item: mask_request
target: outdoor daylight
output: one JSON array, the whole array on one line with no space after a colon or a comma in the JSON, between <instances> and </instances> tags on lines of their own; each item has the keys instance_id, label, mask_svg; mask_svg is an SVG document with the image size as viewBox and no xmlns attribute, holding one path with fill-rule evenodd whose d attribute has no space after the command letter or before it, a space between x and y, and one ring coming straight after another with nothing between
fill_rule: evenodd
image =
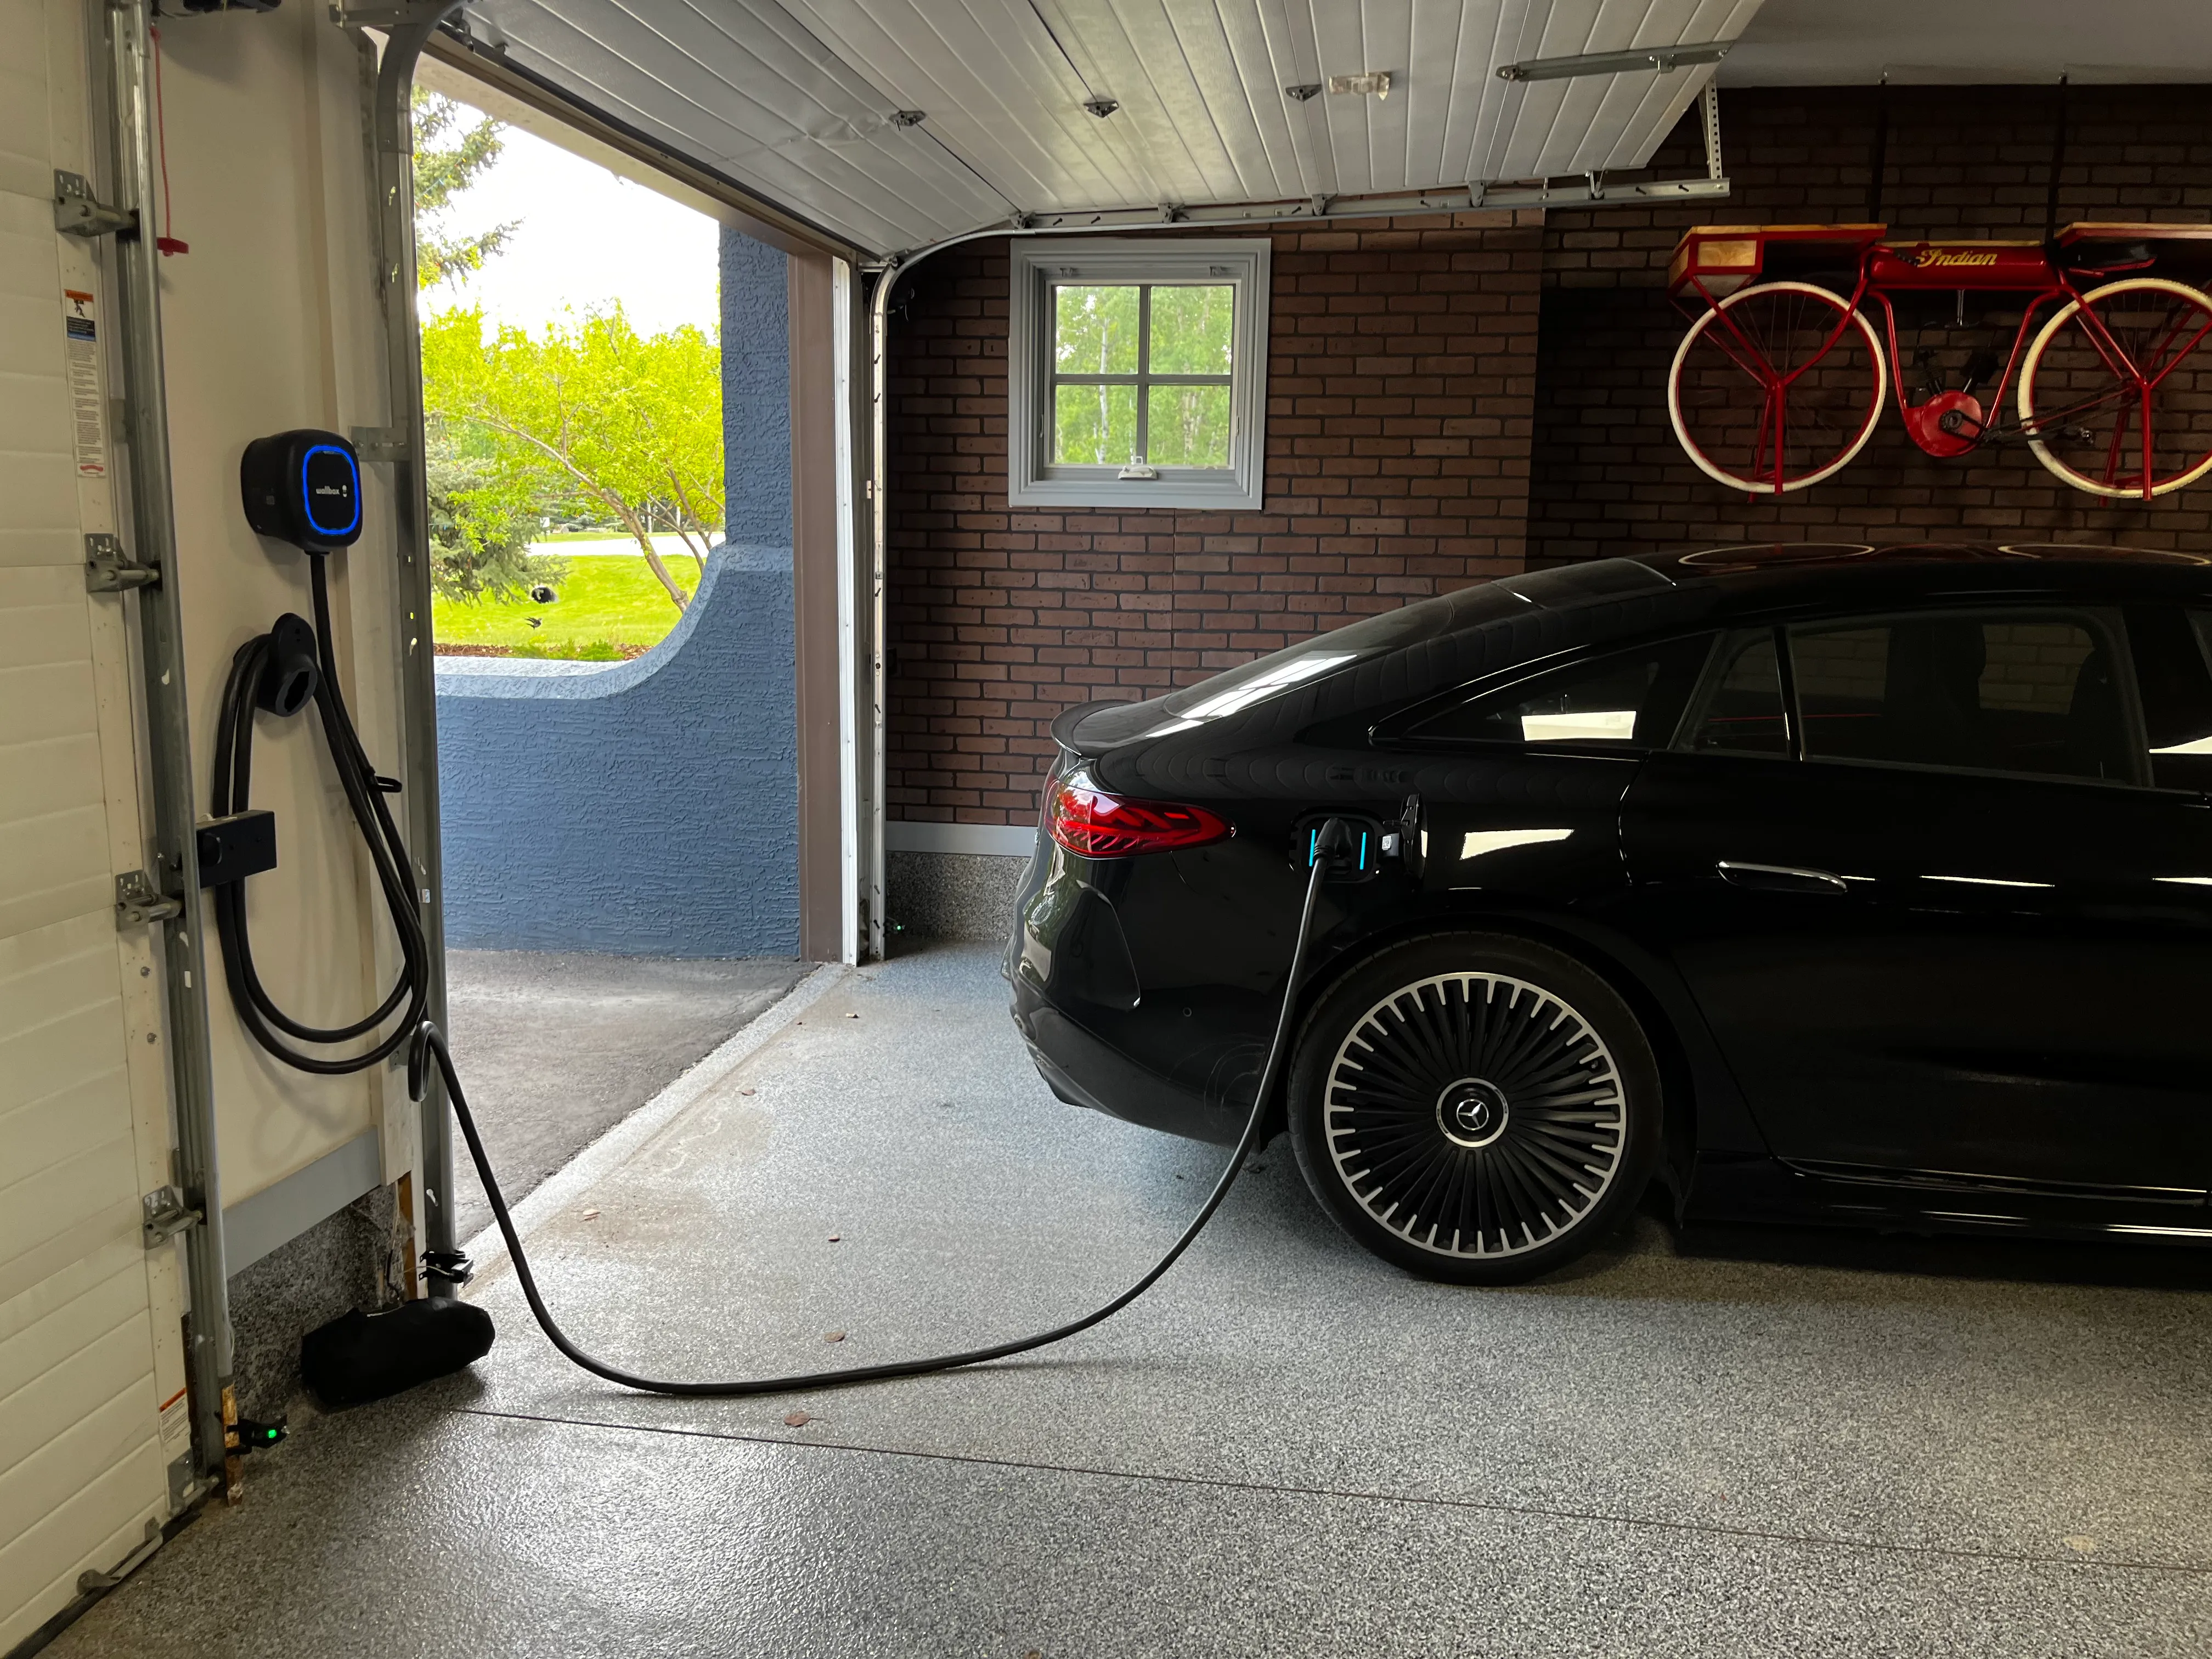
<instances>
[{"instance_id":1,"label":"outdoor daylight","mask_svg":"<svg viewBox=\"0 0 2212 1659\"><path fill-rule=\"evenodd\" d=\"M431 526L438 591L433 624L441 655L604 660L635 658L667 635L695 589L723 526L723 435L716 225L698 214L450 99L419 88L415 92L416 191Z\"/></svg>"}]
</instances>

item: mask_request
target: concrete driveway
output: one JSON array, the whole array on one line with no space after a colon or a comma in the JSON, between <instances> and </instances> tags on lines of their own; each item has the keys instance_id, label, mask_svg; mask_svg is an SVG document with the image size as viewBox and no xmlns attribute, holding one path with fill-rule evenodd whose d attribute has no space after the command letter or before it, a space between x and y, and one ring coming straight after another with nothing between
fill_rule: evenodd
<instances>
[{"instance_id":1,"label":"concrete driveway","mask_svg":"<svg viewBox=\"0 0 2212 1659\"><path fill-rule=\"evenodd\" d=\"M453 951L447 953L450 1045L510 1203L528 1192L620 1120L644 1104L788 991L808 968L791 959L691 960L580 953ZM457 1137L456 1233L466 1240L492 1219L477 1174Z\"/></svg>"}]
</instances>

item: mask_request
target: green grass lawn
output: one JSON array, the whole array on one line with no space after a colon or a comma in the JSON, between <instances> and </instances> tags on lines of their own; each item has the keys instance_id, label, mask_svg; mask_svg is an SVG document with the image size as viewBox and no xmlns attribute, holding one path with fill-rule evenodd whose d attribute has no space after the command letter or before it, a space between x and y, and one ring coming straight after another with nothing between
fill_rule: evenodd
<instances>
[{"instance_id":1,"label":"green grass lawn","mask_svg":"<svg viewBox=\"0 0 2212 1659\"><path fill-rule=\"evenodd\" d=\"M641 556L586 556L568 559L568 575L554 585L558 597L550 605L530 600L463 602L438 599L434 602L433 632L438 643L509 647L518 655L584 659L610 659L629 654L617 647L651 647L665 638L680 615ZM689 555L664 556L664 563L687 595L696 588L700 572Z\"/></svg>"}]
</instances>

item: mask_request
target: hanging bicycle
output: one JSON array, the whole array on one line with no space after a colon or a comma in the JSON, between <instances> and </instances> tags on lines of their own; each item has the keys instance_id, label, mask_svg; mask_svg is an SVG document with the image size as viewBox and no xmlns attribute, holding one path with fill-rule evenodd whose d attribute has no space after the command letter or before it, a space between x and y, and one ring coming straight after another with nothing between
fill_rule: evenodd
<instances>
[{"instance_id":1,"label":"hanging bicycle","mask_svg":"<svg viewBox=\"0 0 2212 1659\"><path fill-rule=\"evenodd\" d=\"M2075 488L2102 497L2149 500L2193 483L2212 469L2212 295L2173 275L2212 270L2212 225L2078 223L2045 241L1886 241L1886 225L1707 226L1686 232L1669 264L1668 294L1692 319L1668 378L1669 419L1686 453L1709 477L1747 493L1782 495L1830 478L1866 446L1891 385L1909 436L1927 454L1948 459L1985 447L2024 442L2045 468ZM1899 315L1908 336L1938 341L1913 351L1917 385L1907 390ZM2011 343L2002 357L1989 346L2010 326ZM2008 389L2014 391L2014 416L2003 415Z\"/></svg>"}]
</instances>

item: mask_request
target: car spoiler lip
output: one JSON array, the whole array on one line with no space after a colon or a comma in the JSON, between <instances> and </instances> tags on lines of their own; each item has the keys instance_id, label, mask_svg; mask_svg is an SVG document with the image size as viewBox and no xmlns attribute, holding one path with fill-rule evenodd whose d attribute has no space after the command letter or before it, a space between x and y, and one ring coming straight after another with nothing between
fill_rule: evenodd
<instances>
[{"instance_id":1,"label":"car spoiler lip","mask_svg":"<svg viewBox=\"0 0 2212 1659\"><path fill-rule=\"evenodd\" d=\"M1133 699L1104 698L1093 700L1069 708L1054 720L1049 729L1050 735L1067 757L1073 759L1086 758L1104 751L1105 745L1086 750L1075 738L1076 726L1088 715L1103 708L1123 706Z\"/></svg>"}]
</instances>

